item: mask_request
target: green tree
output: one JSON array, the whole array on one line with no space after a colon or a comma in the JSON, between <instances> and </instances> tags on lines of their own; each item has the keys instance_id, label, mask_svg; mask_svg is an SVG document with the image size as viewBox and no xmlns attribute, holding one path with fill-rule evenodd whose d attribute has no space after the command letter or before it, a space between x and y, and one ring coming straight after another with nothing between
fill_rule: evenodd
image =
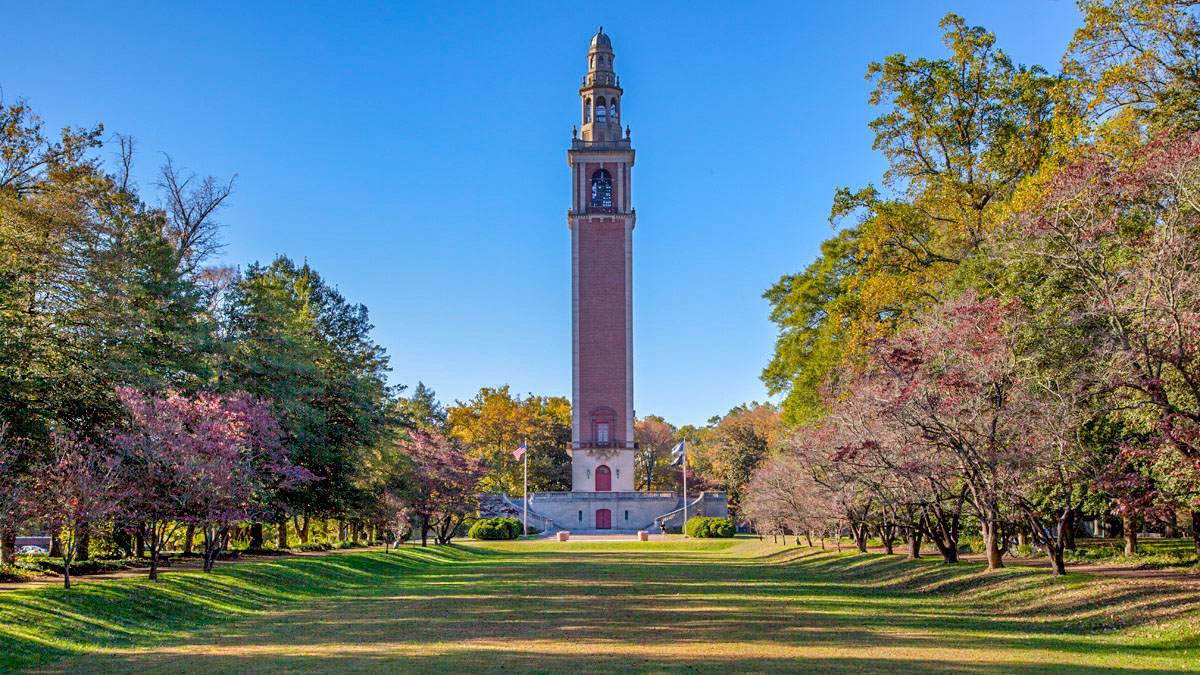
<instances>
[{"instance_id":1,"label":"green tree","mask_svg":"<svg viewBox=\"0 0 1200 675\"><path fill-rule=\"evenodd\" d=\"M386 429L385 405L388 393L384 377L388 361L383 348L373 342L366 307L349 303L307 264L298 266L286 257L279 257L268 266L253 264L229 291L225 325L228 347L219 367L219 381L224 390L244 390L275 403L292 461L313 473L319 479L282 495L288 506L308 516L332 516L365 508L366 496L354 485L357 452L378 442Z\"/></svg>"},{"instance_id":2,"label":"green tree","mask_svg":"<svg viewBox=\"0 0 1200 675\"><path fill-rule=\"evenodd\" d=\"M737 406L711 424L701 442L694 446L689 458L695 471L705 477L716 487L727 492L731 509L736 510L755 470L776 450L780 442L783 428L781 410L773 405L753 402Z\"/></svg>"},{"instance_id":3,"label":"green tree","mask_svg":"<svg viewBox=\"0 0 1200 675\"><path fill-rule=\"evenodd\" d=\"M789 422L810 421L820 414L818 387L825 376L844 359L860 360L866 344L909 323L914 313L942 299L957 287L974 285L974 266L963 266L978 256L988 234L1010 211L1012 197L1024 181L1037 174L1051 151L1060 80L1038 67L1017 66L996 44L994 35L950 13L940 22L948 55L939 59L911 58L899 53L869 66L867 78L875 85L869 101L884 110L870 125L875 134L875 146L889 161L883 180L887 194L872 186L858 190L842 189L834 196L831 223L856 216L857 224L824 244L821 257L801 274L786 276L765 293L780 333L773 359L762 374L771 392L788 394L784 405Z\"/></svg>"},{"instance_id":4,"label":"green tree","mask_svg":"<svg viewBox=\"0 0 1200 675\"><path fill-rule=\"evenodd\" d=\"M417 428L425 429L430 428L440 429L447 423L447 411L437 398L436 393L422 382L419 381L411 396L407 398L402 398L397 401L398 412Z\"/></svg>"}]
</instances>

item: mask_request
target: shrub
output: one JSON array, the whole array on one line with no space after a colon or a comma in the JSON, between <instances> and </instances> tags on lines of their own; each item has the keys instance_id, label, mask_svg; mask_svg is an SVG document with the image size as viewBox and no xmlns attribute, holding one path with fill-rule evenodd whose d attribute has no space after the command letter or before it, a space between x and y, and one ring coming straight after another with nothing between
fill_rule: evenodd
<instances>
[{"instance_id":1,"label":"shrub","mask_svg":"<svg viewBox=\"0 0 1200 675\"><path fill-rule=\"evenodd\" d=\"M20 582L27 581L34 579L45 574L41 568L18 559L17 563L10 565L0 565L0 583Z\"/></svg>"},{"instance_id":2,"label":"shrub","mask_svg":"<svg viewBox=\"0 0 1200 675\"><path fill-rule=\"evenodd\" d=\"M272 556L281 556L290 553L290 549L283 549L263 547L246 547L248 548L234 550L241 555Z\"/></svg>"},{"instance_id":3,"label":"shrub","mask_svg":"<svg viewBox=\"0 0 1200 675\"><path fill-rule=\"evenodd\" d=\"M479 540L506 540L518 538L522 533L521 521L515 518L498 518L481 519L475 522L468 531L468 537Z\"/></svg>"},{"instance_id":4,"label":"shrub","mask_svg":"<svg viewBox=\"0 0 1200 675\"><path fill-rule=\"evenodd\" d=\"M72 574L89 575L108 573L146 565L147 561L132 559L121 559L117 560L78 560L73 562L71 566ZM39 557L26 560L27 565L21 565L25 569L31 569L35 567L44 573L63 574L65 569L62 558Z\"/></svg>"},{"instance_id":5,"label":"shrub","mask_svg":"<svg viewBox=\"0 0 1200 675\"><path fill-rule=\"evenodd\" d=\"M370 543L366 541L352 541L339 542L332 547L338 550L367 547Z\"/></svg>"},{"instance_id":6,"label":"shrub","mask_svg":"<svg viewBox=\"0 0 1200 675\"><path fill-rule=\"evenodd\" d=\"M736 529L733 523L725 518L693 517L686 522L686 531L689 537L698 538L729 538L734 536Z\"/></svg>"},{"instance_id":7,"label":"shrub","mask_svg":"<svg viewBox=\"0 0 1200 675\"><path fill-rule=\"evenodd\" d=\"M333 545L327 542L312 542L310 543L301 544L295 548L302 552L311 552L328 551L333 549Z\"/></svg>"}]
</instances>

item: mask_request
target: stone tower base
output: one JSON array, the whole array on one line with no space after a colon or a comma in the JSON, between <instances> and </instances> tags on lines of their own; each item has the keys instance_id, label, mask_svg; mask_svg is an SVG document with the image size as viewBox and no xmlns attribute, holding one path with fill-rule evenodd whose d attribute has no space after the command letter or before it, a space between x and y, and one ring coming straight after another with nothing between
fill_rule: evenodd
<instances>
[{"instance_id":1,"label":"stone tower base","mask_svg":"<svg viewBox=\"0 0 1200 675\"><path fill-rule=\"evenodd\" d=\"M563 530L575 532L611 532L646 530L661 533L661 526L680 528L683 524L683 501L679 494L671 492L573 492L538 492L529 494L529 525L547 534ZM703 492L691 496L687 511L688 517L728 517L727 495L723 492ZM506 495L487 495L482 499L481 516L502 516L522 518L523 504L520 497L510 498ZM609 515L608 528L603 527L601 510L607 510Z\"/></svg>"}]
</instances>

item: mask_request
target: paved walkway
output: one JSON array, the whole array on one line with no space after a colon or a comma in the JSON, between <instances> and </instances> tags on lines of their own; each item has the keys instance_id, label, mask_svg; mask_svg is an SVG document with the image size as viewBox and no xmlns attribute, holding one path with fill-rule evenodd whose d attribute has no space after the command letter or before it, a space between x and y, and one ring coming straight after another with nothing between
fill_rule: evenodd
<instances>
[{"instance_id":1,"label":"paved walkway","mask_svg":"<svg viewBox=\"0 0 1200 675\"><path fill-rule=\"evenodd\" d=\"M618 534L571 534L568 541L596 541L619 542L634 542L639 540L637 534L620 533ZM669 539L667 535L653 533L649 535L649 541L663 541ZM553 536L541 539L543 541L554 541Z\"/></svg>"},{"instance_id":2,"label":"paved walkway","mask_svg":"<svg viewBox=\"0 0 1200 675\"><path fill-rule=\"evenodd\" d=\"M1067 562L1065 566L1069 574L1092 574L1120 578L1173 581L1188 583L1200 584L1200 575L1184 568L1168 568L1164 569L1129 567L1119 565L1096 563L1075 563ZM1002 562L1007 566L1049 569L1052 563L1046 558L1023 558L1006 555ZM986 556L982 554L960 554L961 561L986 562ZM936 552L922 551L922 558L940 558ZM901 546L896 546L894 550L896 555L906 555L906 550ZM869 552L884 553L883 547L868 547ZM853 550L852 544L848 549Z\"/></svg>"}]
</instances>

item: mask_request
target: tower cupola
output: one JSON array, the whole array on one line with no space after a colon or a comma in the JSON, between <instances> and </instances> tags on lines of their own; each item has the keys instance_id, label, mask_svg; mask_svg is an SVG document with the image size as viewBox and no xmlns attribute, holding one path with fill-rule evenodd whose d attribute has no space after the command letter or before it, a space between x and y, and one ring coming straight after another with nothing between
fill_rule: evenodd
<instances>
[{"instance_id":1,"label":"tower cupola","mask_svg":"<svg viewBox=\"0 0 1200 675\"><path fill-rule=\"evenodd\" d=\"M582 117L579 138L583 141L593 143L611 143L623 140L621 128L621 99L623 92L613 66L614 57L610 38L601 27L591 40L588 55L588 70L584 77L580 92L582 108Z\"/></svg>"}]
</instances>

